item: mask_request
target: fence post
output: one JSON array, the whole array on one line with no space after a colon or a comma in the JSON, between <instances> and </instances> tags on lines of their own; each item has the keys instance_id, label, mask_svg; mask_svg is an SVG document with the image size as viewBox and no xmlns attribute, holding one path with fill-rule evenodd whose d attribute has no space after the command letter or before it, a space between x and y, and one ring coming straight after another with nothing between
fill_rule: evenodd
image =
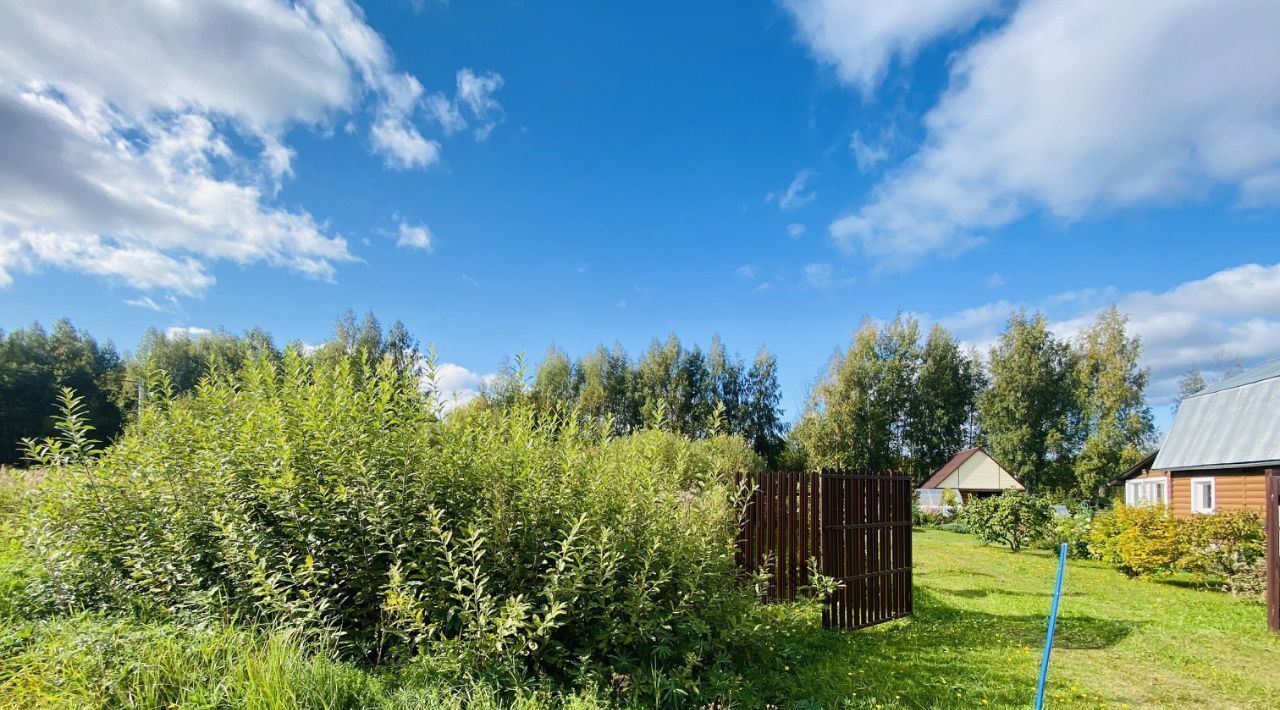
<instances>
[{"instance_id":1,"label":"fence post","mask_svg":"<svg viewBox=\"0 0 1280 710\"><path fill-rule=\"evenodd\" d=\"M1269 469L1266 473L1266 548L1267 612L1269 630L1280 633L1280 469Z\"/></svg>"}]
</instances>

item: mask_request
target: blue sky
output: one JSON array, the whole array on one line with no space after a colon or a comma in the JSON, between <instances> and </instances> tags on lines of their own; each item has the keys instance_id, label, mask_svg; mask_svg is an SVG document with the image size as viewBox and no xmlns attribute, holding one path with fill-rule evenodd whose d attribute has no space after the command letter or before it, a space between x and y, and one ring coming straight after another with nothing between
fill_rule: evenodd
<instances>
[{"instance_id":1,"label":"blue sky","mask_svg":"<svg viewBox=\"0 0 1280 710\"><path fill-rule=\"evenodd\" d=\"M1163 425L1175 376L1224 354L1251 363L1280 355L1280 51L1280 13L1274 3L1245 1L1196 5L941 0L908 12L882 3L827 0L706 4L391 2L199 0L175 8L150 0L121 1L109 22L64 1L0 9L0 145L10 157L0 169L0 328L70 316L77 325L130 349L146 328L268 328L281 340L321 341L346 307L403 321L449 363L452 387L464 392L508 354L541 355L552 342L575 355L617 339L634 354L668 331L705 345L715 333L747 357L764 343L779 357L788 417L799 411L807 385L865 317L886 319L903 310L948 326L977 348L989 343L1013 307L1043 308L1066 338L1110 302L1131 314L1153 372L1151 400Z\"/></svg>"}]
</instances>

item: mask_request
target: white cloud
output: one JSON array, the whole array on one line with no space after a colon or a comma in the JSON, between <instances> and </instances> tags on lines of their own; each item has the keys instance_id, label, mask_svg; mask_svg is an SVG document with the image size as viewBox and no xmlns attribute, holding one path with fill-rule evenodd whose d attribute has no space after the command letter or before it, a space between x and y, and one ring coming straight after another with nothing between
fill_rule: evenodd
<instances>
[{"instance_id":1,"label":"white cloud","mask_svg":"<svg viewBox=\"0 0 1280 710\"><path fill-rule=\"evenodd\" d=\"M170 294L163 297L158 301L149 296L142 296L138 298L124 300L125 304L161 313L177 315L185 312L177 298L174 295Z\"/></svg>"},{"instance_id":2,"label":"white cloud","mask_svg":"<svg viewBox=\"0 0 1280 710\"><path fill-rule=\"evenodd\" d=\"M472 132L477 141L485 141L493 129L505 117L500 104L492 97L503 85L503 78L496 73L478 74L465 67L457 73L457 101L467 108L478 122L478 126Z\"/></svg>"},{"instance_id":3,"label":"white cloud","mask_svg":"<svg viewBox=\"0 0 1280 710\"><path fill-rule=\"evenodd\" d=\"M1142 364L1153 371L1149 398L1153 406L1167 406L1175 395L1177 379L1189 368L1211 368L1221 355L1239 357L1248 365L1280 356L1280 264L1268 265L1250 264L1228 269L1160 291L1139 291L1124 293L1112 288L1055 294L1037 303L1021 303L999 300L943 317L939 322L984 352L1001 332L1011 312L1020 307L1040 309L1050 317L1052 330L1061 337L1074 338L1095 319L1099 311L1114 303L1121 312L1130 316L1129 331L1141 337L1143 346Z\"/></svg>"},{"instance_id":4,"label":"white cloud","mask_svg":"<svg viewBox=\"0 0 1280 710\"><path fill-rule=\"evenodd\" d=\"M885 142L867 143L863 138L861 132L855 131L852 135L850 143L850 149L854 155L856 163L860 171L865 172L888 159L889 155L889 148Z\"/></svg>"},{"instance_id":5,"label":"white cloud","mask_svg":"<svg viewBox=\"0 0 1280 710\"><path fill-rule=\"evenodd\" d=\"M475 373L460 365L452 363L441 363L436 369L434 382L425 383L428 387L433 386L437 394L437 404L445 414L477 397L481 387L496 381L498 375Z\"/></svg>"},{"instance_id":6,"label":"white cloud","mask_svg":"<svg viewBox=\"0 0 1280 710\"><path fill-rule=\"evenodd\" d=\"M800 223L793 223L788 225L786 230L789 237L795 239L802 237L806 233L807 229L805 225Z\"/></svg>"},{"instance_id":7,"label":"white cloud","mask_svg":"<svg viewBox=\"0 0 1280 710\"><path fill-rule=\"evenodd\" d=\"M754 280L757 275L758 270L756 266L751 264L745 264L738 267L735 272L738 277L745 280Z\"/></svg>"},{"instance_id":8,"label":"white cloud","mask_svg":"<svg viewBox=\"0 0 1280 710\"><path fill-rule=\"evenodd\" d=\"M806 192L807 182L817 174L811 169L803 169L798 171L785 191L780 194L773 192L767 193L765 199L766 203L775 203L783 210L788 211L803 207L813 202L816 198L816 193L810 190Z\"/></svg>"},{"instance_id":9,"label":"white cloud","mask_svg":"<svg viewBox=\"0 0 1280 710\"><path fill-rule=\"evenodd\" d=\"M1007 280L1000 273L994 272L987 277L984 282L986 288L992 290L1000 288L1007 284Z\"/></svg>"},{"instance_id":10,"label":"white cloud","mask_svg":"<svg viewBox=\"0 0 1280 710\"><path fill-rule=\"evenodd\" d=\"M835 267L828 263L811 263L804 266L801 271L801 280L800 285L805 288L822 291L827 291L852 286L855 282L854 278L838 276Z\"/></svg>"},{"instance_id":11,"label":"white cloud","mask_svg":"<svg viewBox=\"0 0 1280 710\"><path fill-rule=\"evenodd\" d=\"M206 328L195 326L172 326L165 329L165 336L170 339L177 338L189 338L194 339L209 335L214 331Z\"/></svg>"},{"instance_id":12,"label":"white cloud","mask_svg":"<svg viewBox=\"0 0 1280 710\"><path fill-rule=\"evenodd\" d=\"M398 227L397 247L420 249L431 252L433 244L433 236L427 225L410 225L402 221Z\"/></svg>"},{"instance_id":13,"label":"white cloud","mask_svg":"<svg viewBox=\"0 0 1280 710\"><path fill-rule=\"evenodd\" d=\"M13 274L49 266L96 275L137 287L197 297L214 283L211 266L218 261L284 267L314 278L333 279L337 264L354 260L345 239L304 210L273 204L282 179L292 176L295 151L283 139L294 126L325 128L348 114L369 110L371 148L392 168L421 168L439 161L440 144L423 136L414 119L424 109L423 88L415 77L397 70L390 49L349 0L300 0L292 4L267 0L118 0L109 13L83 0L50 0L40 3L0 3L0 182L0 287L12 284Z\"/></svg>"},{"instance_id":14,"label":"white cloud","mask_svg":"<svg viewBox=\"0 0 1280 710\"><path fill-rule=\"evenodd\" d=\"M1130 205L1165 204L1196 198L1219 184L1234 188L1244 206L1280 201L1280 41L1280 4L1266 0L1233 0L1215 3L1030 0L1021 4L1003 27L979 40L952 59L950 87L924 119L927 137L919 152L879 184L868 203L830 224L831 235L845 251L862 251L887 267L905 267L931 254L955 254L982 243L984 231L1002 227L1037 209L1068 221ZM855 38L862 32L851 25L828 29Z\"/></svg>"},{"instance_id":15,"label":"white cloud","mask_svg":"<svg viewBox=\"0 0 1280 710\"><path fill-rule=\"evenodd\" d=\"M1001 7L1004 0L917 0L913 2L886 2L882 0L781 0L782 5L794 16L802 38L816 59L834 66L841 80L857 87L866 95L870 94L886 73L893 59L907 63L923 47L936 38L966 29Z\"/></svg>"}]
</instances>

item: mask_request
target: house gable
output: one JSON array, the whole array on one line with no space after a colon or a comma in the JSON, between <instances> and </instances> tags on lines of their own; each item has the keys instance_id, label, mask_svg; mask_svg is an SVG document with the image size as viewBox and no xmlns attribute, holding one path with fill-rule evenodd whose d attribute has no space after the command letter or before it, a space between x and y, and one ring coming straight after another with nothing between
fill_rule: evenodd
<instances>
[{"instance_id":1,"label":"house gable","mask_svg":"<svg viewBox=\"0 0 1280 710\"><path fill-rule=\"evenodd\" d=\"M1005 469L980 447L960 452L939 470L921 488L953 488L978 491L1025 490L1023 486Z\"/></svg>"}]
</instances>

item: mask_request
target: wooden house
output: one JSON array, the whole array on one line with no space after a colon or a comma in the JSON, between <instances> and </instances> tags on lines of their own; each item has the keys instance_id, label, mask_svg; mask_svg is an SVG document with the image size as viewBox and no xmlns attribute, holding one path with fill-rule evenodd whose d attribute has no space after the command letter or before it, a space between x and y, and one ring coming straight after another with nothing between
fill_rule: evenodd
<instances>
[{"instance_id":1,"label":"wooden house","mask_svg":"<svg viewBox=\"0 0 1280 710\"><path fill-rule=\"evenodd\" d=\"M1173 514L1183 516L1249 509L1263 515L1267 507L1266 469L1280 467L1280 360L1275 360L1223 382L1183 400L1161 449L1113 481L1114 485L1124 484L1124 502L1129 505L1166 505Z\"/></svg>"},{"instance_id":2,"label":"wooden house","mask_svg":"<svg viewBox=\"0 0 1280 710\"><path fill-rule=\"evenodd\" d=\"M976 447L959 452L940 468L919 488L920 498L919 507L924 510L937 510L943 507L944 490L953 489L956 493L956 503L960 505L973 498L999 494L1007 490L1025 490L1024 486L983 448Z\"/></svg>"}]
</instances>

